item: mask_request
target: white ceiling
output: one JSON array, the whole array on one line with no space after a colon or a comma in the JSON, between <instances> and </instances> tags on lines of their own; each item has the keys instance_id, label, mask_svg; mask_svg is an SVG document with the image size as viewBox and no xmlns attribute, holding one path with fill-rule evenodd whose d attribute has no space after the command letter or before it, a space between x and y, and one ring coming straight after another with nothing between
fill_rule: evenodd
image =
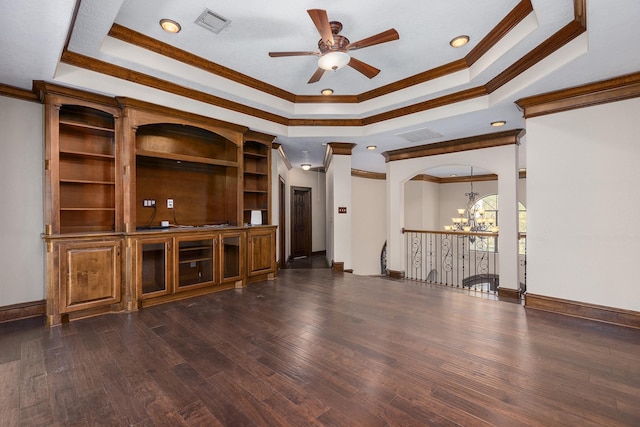
<instances>
[{"instance_id":1,"label":"white ceiling","mask_svg":"<svg viewBox=\"0 0 640 427\"><path fill-rule=\"evenodd\" d=\"M506 35L497 45L467 70L360 103L294 103L107 36L115 23L296 95L318 95L322 88L332 87L337 95L359 95L465 57L521 0L463 0L397 1L367 0L331 3L315 0L216 2L209 0L82 0L72 27L76 0L3 1L0 23L0 83L30 90L33 80L44 80L116 96L126 96L166 105L244 125L276 136L295 168L308 156L315 167L322 164L326 142L356 142L352 160L353 168L374 172L385 172L382 151L494 132L489 122L506 119L507 125L499 130L524 128L524 120L513 102L519 98L640 71L640 48L634 43L640 10L639 0L587 0L587 32L490 95L365 126L354 127L286 126L112 77L59 62L71 27L68 50L290 119L361 118L483 85L574 19L574 0L531 0L534 12ZM371 80L349 67L325 74L318 83L306 84L318 65L316 56L270 58L269 51L315 51L320 37L306 10L326 8L329 18L343 23L342 34L353 42L395 27L400 39L351 52L352 56L382 70ZM214 34L193 23L206 8L232 21L220 34ZM442 136L422 141L410 141L397 135L425 128ZM161 31L158 21L168 17L181 23L182 31L176 35ZM468 34L472 41L461 49L452 49L447 42L459 34ZM433 174L464 173L453 168L441 168ZM378 145L377 151L366 151L366 145ZM522 149L521 165L527 164Z\"/></svg>"}]
</instances>

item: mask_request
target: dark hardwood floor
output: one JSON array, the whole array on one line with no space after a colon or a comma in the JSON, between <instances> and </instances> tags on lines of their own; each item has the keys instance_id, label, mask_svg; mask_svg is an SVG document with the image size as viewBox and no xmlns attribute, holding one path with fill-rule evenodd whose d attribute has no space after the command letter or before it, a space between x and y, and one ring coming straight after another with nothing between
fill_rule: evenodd
<instances>
[{"instance_id":1,"label":"dark hardwood floor","mask_svg":"<svg viewBox=\"0 0 640 427\"><path fill-rule=\"evenodd\" d=\"M329 268L328 262L326 258L326 254L322 253L323 254L314 254L310 256L306 257L300 257L292 259L288 262L286 268L300 269L317 268Z\"/></svg>"},{"instance_id":2,"label":"dark hardwood floor","mask_svg":"<svg viewBox=\"0 0 640 427\"><path fill-rule=\"evenodd\" d=\"M524 309L521 305L474 297L456 290L401 280L333 273L328 269L282 269L277 280L257 283L244 288L147 308L134 313L113 314L77 321L59 327L44 328L39 319L0 324L0 426L55 426L131 425L142 426L316 426L449 426L640 426L640 331Z\"/></svg>"}]
</instances>

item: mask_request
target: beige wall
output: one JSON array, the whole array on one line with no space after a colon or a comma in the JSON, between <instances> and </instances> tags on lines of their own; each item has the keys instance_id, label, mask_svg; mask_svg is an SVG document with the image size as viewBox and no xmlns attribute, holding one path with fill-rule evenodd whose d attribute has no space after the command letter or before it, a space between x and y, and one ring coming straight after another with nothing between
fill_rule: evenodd
<instances>
[{"instance_id":1,"label":"beige wall","mask_svg":"<svg viewBox=\"0 0 640 427\"><path fill-rule=\"evenodd\" d=\"M0 170L0 307L18 303L43 300L45 296L44 275L44 246L40 236L43 231L43 108L41 104L4 97L0 97Z\"/></svg>"},{"instance_id":2,"label":"beige wall","mask_svg":"<svg viewBox=\"0 0 640 427\"><path fill-rule=\"evenodd\" d=\"M640 228L636 225L640 204L638 194L640 149L637 120L640 114L640 99L628 100L527 119L527 184L528 196L527 289L529 293L631 310L640 311L640 294L638 287L637 248L640 241Z\"/></svg>"},{"instance_id":3,"label":"beige wall","mask_svg":"<svg viewBox=\"0 0 640 427\"><path fill-rule=\"evenodd\" d=\"M362 178L358 177L352 177L352 201L351 205L352 211L352 266L354 274L363 275L381 275L380 254L386 238L386 186L384 180Z\"/></svg>"}]
</instances>

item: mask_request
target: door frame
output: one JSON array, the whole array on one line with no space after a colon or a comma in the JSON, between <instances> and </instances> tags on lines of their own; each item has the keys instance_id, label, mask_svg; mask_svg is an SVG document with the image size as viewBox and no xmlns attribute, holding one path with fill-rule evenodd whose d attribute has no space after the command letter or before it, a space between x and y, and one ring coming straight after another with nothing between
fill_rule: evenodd
<instances>
[{"instance_id":1,"label":"door frame","mask_svg":"<svg viewBox=\"0 0 640 427\"><path fill-rule=\"evenodd\" d=\"M279 244L279 264L280 268L286 268L287 261L286 256L286 199L286 183L283 177L279 174L279 230L278 234Z\"/></svg>"},{"instance_id":2,"label":"door frame","mask_svg":"<svg viewBox=\"0 0 640 427\"><path fill-rule=\"evenodd\" d=\"M294 248L293 244L294 234L293 229L295 221L294 195L295 191L302 191L307 193L306 199L309 203L308 210L308 214L306 219L309 225L309 226L305 231L305 250L306 256L311 256L312 252L312 205L311 201L312 189L311 187L307 187L291 186L290 195L291 195L290 206L290 241L290 259L293 259L294 253Z\"/></svg>"}]
</instances>

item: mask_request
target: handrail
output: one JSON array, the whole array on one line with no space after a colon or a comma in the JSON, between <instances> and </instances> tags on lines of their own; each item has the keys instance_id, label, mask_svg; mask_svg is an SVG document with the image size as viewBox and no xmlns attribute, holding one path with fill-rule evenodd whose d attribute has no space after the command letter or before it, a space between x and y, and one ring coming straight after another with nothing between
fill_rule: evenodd
<instances>
[{"instance_id":1,"label":"handrail","mask_svg":"<svg viewBox=\"0 0 640 427\"><path fill-rule=\"evenodd\" d=\"M483 232L471 232L449 231L423 230L407 229L403 228L401 233L426 233L448 235L459 235L463 236L486 237L498 237L499 233Z\"/></svg>"},{"instance_id":2,"label":"handrail","mask_svg":"<svg viewBox=\"0 0 640 427\"><path fill-rule=\"evenodd\" d=\"M482 232L469 232L451 231L429 230L408 229L402 228L402 234L411 232L414 233L425 233L442 234L446 234L465 235L470 236L493 237L498 237L500 233ZM518 238L520 239L528 237L526 232L518 232Z\"/></svg>"}]
</instances>

